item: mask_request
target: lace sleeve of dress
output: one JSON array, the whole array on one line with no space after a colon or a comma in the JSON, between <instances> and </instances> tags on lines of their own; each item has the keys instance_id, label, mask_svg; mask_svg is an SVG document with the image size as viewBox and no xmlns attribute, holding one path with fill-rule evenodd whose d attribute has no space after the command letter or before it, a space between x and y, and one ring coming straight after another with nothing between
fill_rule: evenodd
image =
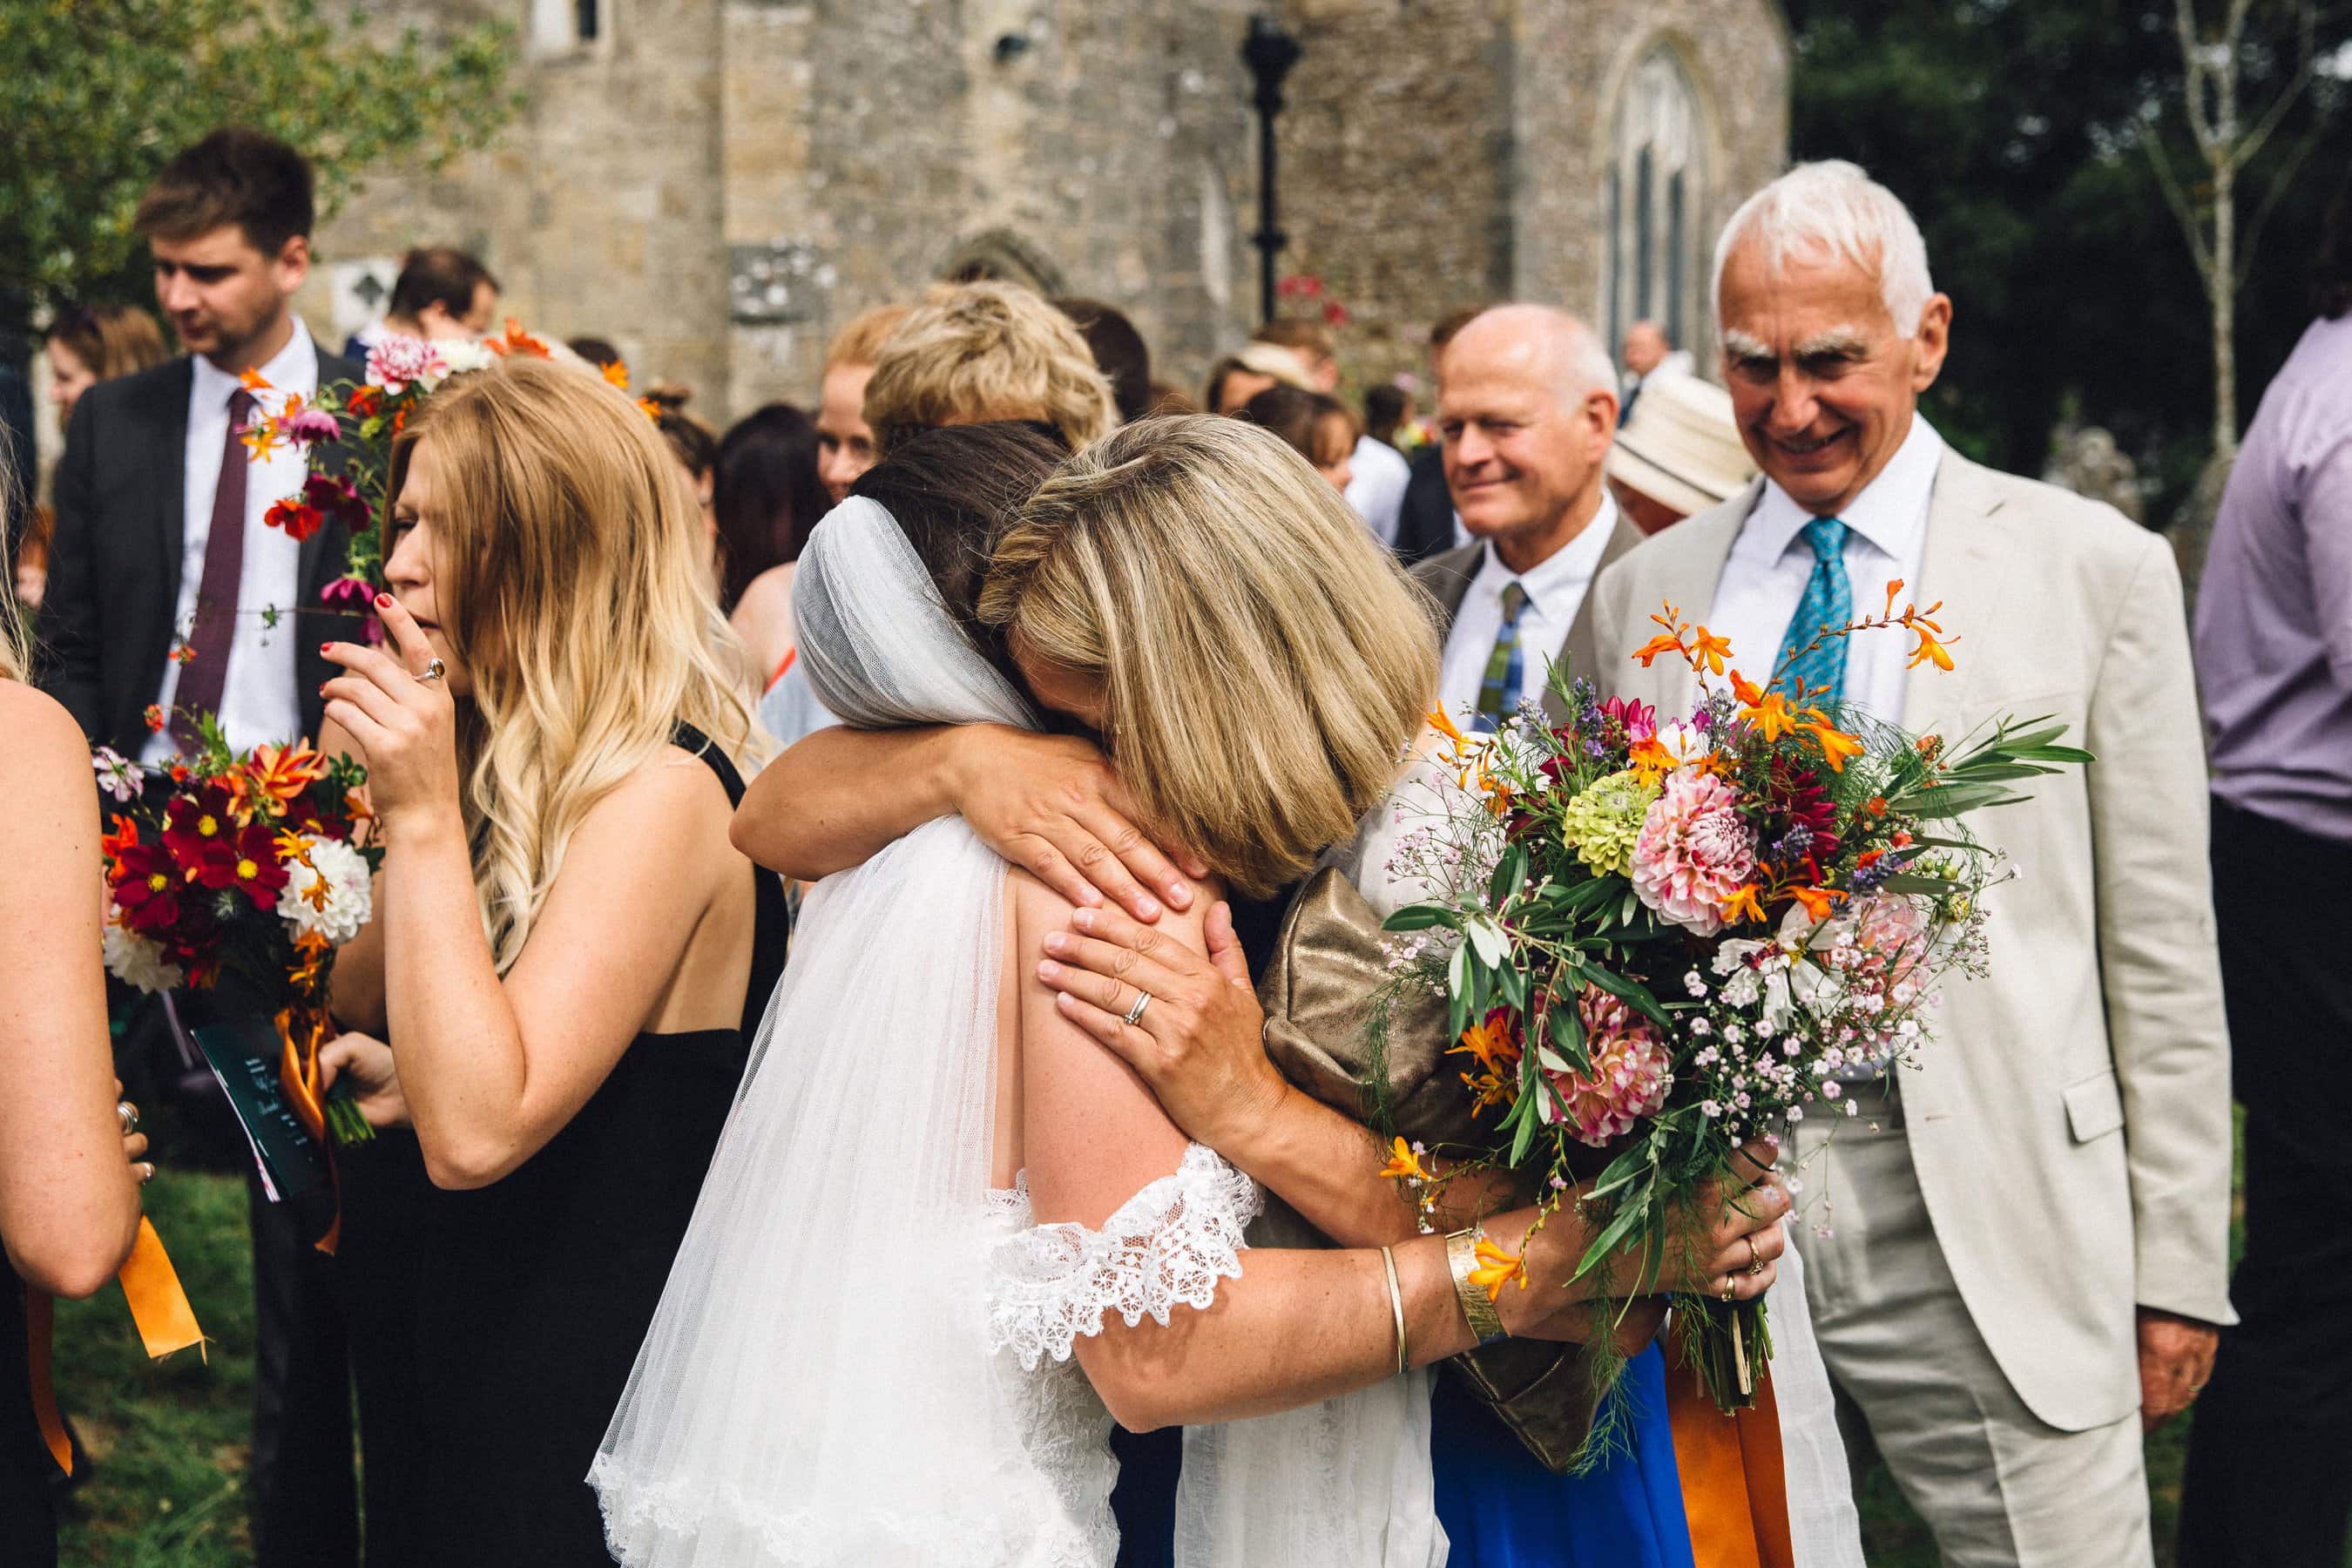
<instances>
[{"instance_id":1,"label":"lace sleeve of dress","mask_svg":"<svg viewBox=\"0 0 2352 1568\"><path fill-rule=\"evenodd\" d=\"M988 1309L989 1349L1013 1351L1024 1370L1034 1370L1044 1356L1066 1362L1076 1336L1099 1333L1107 1311L1116 1310L1131 1328L1147 1314L1163 1327L1177 1304L1203 1310L1212 1304L1220 1279L1240 1278L1244 1232L1261 1206L1255 1184L1203 1144L1189 1144L1176 1173L1152 1182L1120 1206L1098 1231L1071 1222L1032 1226L1002 1241L991 1256Z\"/></svg>"}]
</instances>

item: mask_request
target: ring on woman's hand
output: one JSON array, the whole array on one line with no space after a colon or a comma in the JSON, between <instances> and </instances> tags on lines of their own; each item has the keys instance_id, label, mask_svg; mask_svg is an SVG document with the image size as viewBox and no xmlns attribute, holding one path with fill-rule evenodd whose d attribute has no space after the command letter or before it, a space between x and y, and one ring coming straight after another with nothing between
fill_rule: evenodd
<instances>
[{"instance_id":1,"label":"ring on woman's hand","mask_svg":"<svg viewBox=\"0 0 2352 1568\"><path fill-rule=\"evenodd\" d=\"M1139 1024L1152 998L1150 994L1139 988L1137 997L1123 1017L1123 1023L1130 1027Z\"/></svg>"},{"instance_id":2,"label":"ring on woman's hand","mask_svg":"<svg viewBox=\"0 0 2352 1568\"><path fill-rule=\"evenodd\" d=\"M1737 1289L1736 1275L1727 1274L1725 1286L1720 1295L1720 1301L1727 1304L1735 1300Z\"/></svg>"},{"instance_id":3,"label":"ring on woman's hand","mask_svg":"<svg viewBox=\"0 0 2352 1568\"><path fill-rule=\"evenodd\" d=\"M1750 1248L1751 1257L1745 1271L1751 1276L1759 1276L1764 1271L1754 1236L1750 1234L1745 1237Z\"/></svg>"},{"instance_id":4,"label":"ring on woman's hand","mask_svg":"<svg viewBox=\"0 0 2352 1568\"><path fill-rule=\"evenodd\" d=\"M446 674L446 663L442 658L436 657L431 658L425 670L414 678L420 682L430 682L442 679Z\"/></svg>"},{"instance_id":5,"label":"ring on woman's hand","mask_svg":"<svg viewBox=\"0 0 2352 1568\"><path fill-rule=\"evenodd\" d=\"M152 1182L156 1173L156 1169L153 1163L142 1162L133 1167L139 1173L139 1184L142 1187Z\"/></svg>"},{"instance_id":6,"label":"ring on woman's hand","mask_svg":"<svg viewBox=\"0 0 2352 1568\"><path fill-rule=\"evenodd\" d=\"M121 1136L127 1138L135 1131L139 1124L140 1117L138 1110L134 1104L126 1100L119 1101L116 1108Z\"/></svg>"}]
</instances>

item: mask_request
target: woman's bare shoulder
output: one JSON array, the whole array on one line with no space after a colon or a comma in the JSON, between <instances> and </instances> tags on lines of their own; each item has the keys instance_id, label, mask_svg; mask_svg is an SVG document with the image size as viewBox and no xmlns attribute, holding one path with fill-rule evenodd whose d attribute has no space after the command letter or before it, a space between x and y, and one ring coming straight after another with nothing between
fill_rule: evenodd
<instances>
[{"instance_id":1,"label":"woman's bare shoulder","mask_svg":"<svg viewBox=\"0 0 2352 1568\"><path fill-rule=\"evenodd\" d=\"M19 796L26 790L55 791L65 786L79 792L94 790L90 750L77 723L52 697L23 682L0 678L0 793Z\"/></svg>"}]
</instances>

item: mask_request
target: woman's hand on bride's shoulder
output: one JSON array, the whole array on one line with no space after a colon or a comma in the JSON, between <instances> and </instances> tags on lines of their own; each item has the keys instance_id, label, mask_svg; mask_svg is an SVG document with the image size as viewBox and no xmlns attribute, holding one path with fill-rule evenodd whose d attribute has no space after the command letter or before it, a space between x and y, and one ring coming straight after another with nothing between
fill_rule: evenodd
<instances>
[{"instance_id":1,"label":"woman's hand on bride's shoulder","mask_svg":"<svg viewBox=\"0 0 2352 1568\"><path fill-rule=\"evenodd\" d=\"M1154 1091L1170 1119L1189 1137L1236 1160L1258 1129L1267 1125L1288 1089L1261 1044L1264 1017L1249 977L1227 904L1213 905L1203 927L1207 956L1114 909L1081 907L1072 914L1073 931L1048 933L1037 971L1040 981L1055 990L1060 1013L1126 1061ZM1128 1023L1139 995L1149 995L1141 1014Z\"/></svg>"},{"instance_id":2,"label":"woman's hand on bride's shoulder","mask_svg":"<svg viewBox=\"0 0 2352 1568\"><path fill-rule=\"evenodd\" d=\"M1207 868L1194 856L1165 854L1134 822L1134 809L1112 768L1097 747L1076 737L1043 735L999 725L968 725L949 732L952 738L951 789L957 810L985 844L1074 904L1087 907L1111 901L1144 921L1157 920L1162 904L1181 911L1192 907L1195 892L1186 878L1205 876Z\"/></svg>"}]
</instances>

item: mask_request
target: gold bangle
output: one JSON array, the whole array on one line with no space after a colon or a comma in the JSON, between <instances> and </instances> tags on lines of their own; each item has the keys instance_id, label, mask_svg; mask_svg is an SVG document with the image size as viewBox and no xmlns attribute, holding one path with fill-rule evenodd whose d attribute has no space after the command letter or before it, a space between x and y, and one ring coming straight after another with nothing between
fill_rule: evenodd
<instances>
[{"instance_id":1,"label":"gold bangle","mask_svg":"<svg viewBox=\"0 0 2352 1568\"><path fill-rule=\"evenodd\" d=\"M1476 1265L1475 1244L1479 1232L1474 1227L1448 1234L1445 1238L1448 1261L1458 1302L1475 1342L1482 1347L1508 1337L1496 1307L1484 1289L1473 1282L1470 1276Z\"/></svg>"},{"instance_id":2,"label":"gold bangle","mask_svg":"<svg viewBox=\"0 0 2352 1568\"><path fill-rule=\"evenodd\" d=\"M1406 1321L1400 1282L1391 1247L1384 1246L1381 1249L1385 1268L1387 1288L1392 1309L1396 1340L1396 1372L1401 1376L1409 1369L1406 1333Z\"/></svg>"}]
</instances>

